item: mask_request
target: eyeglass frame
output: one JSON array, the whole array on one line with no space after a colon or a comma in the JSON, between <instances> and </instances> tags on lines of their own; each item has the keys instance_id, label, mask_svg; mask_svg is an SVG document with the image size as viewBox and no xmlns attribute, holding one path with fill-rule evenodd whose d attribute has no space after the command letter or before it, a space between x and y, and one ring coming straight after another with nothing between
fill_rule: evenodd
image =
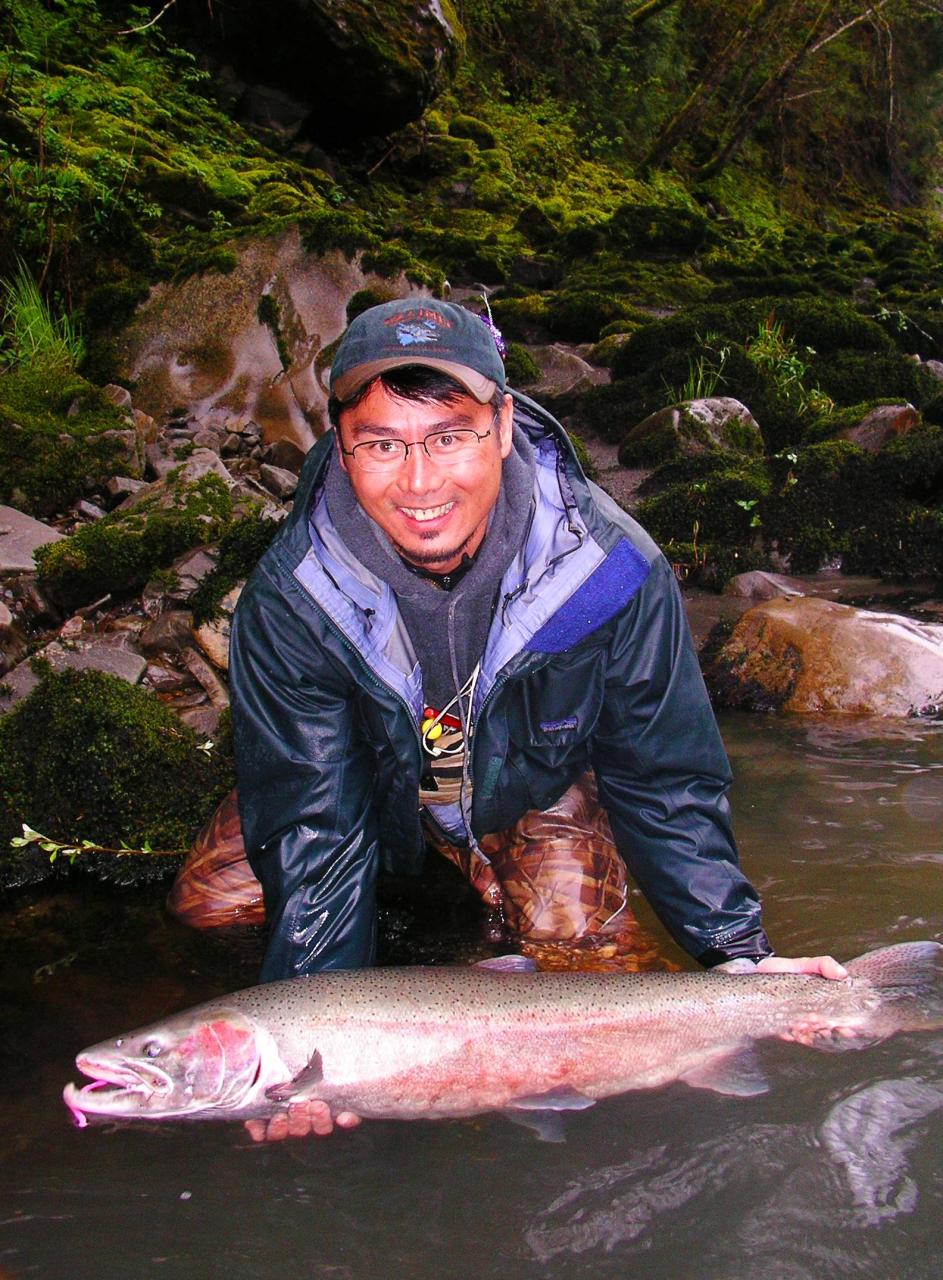
<instances>
[{"instance_id":1,"label":"eyeglass frame","mask_svg":"<svg viewBox=\"0 0 943 1280\"><path fill-rule=\"evenodd\" d=\"M342 456L355 458L357 450L363 446L384 442L403 444L405 453L396 466L388 468L391 473L404 465L408 461L410 449L421 446L428 460L434 465L450 465L433 457L429 452L427 441L435 436L462 433L475 435L478 444L492 434L501 411L499 410L493 414L488 433L479 433L470 427L448 428L430 431L420 440L409 442L399 437L378 437L374 439L362 441L349 450L344 447L338 430L338 444ZM374 474L382 474L384 469L382 467L379 472L374 470Z\"/></svg>"}]
</instances>

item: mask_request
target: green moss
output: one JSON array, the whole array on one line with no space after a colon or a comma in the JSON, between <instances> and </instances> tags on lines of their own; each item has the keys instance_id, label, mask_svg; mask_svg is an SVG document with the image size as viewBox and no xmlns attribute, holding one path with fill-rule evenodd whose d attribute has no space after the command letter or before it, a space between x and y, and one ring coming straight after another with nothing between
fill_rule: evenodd
<instances>
[{"instance_id":1,"label":"green moss","mask_svg":"<svg viewBox=\"0 0 943 1280\"><path fill-rule=\"evenodd\" d=\"M596 341L603 326L622 316L625 309L622 300L612 295L594 291L573 291L561 291L549 301L546 310L546 322L552 336L567 341L577 342Z\"/></svg>"},{"instance_id":2,"label":"green moss","mask_svg":"<svg viewBox=\"0 0 943 1280\"><path fill-rule=\"evenodd\" d=\"M889 440L873 458L870 469L872 485L877 492L919 500L933 506L943 500L943 427L931 424L917 426L905 433Z\"/></svg>"},{"instance_id":3,"label":"green moss","mask_svg":"<svg viewBox=\"0 0 943 1280\"><path fill-rule=\"evenodd\" d=\"M704 215L690 208L628 203L618 207L612 215L606 229L610 237L617 243L638 252L672 252L687 254L695 252L704 242L708 233L708 222Z\"/></svg>"},{"instance_id":4,"label":"green moss","mask_svg":"<svg viewBox=\"0 0 943 1280\"><path fill-rule=\"evenodd\" d=\"M67 671L60 675L45 673L36 689L0 721L0 861L14 858L9 842L24 822L58 841L88 840L114 848L123 841L133 849L147 842L155 849L186 849L215 806L233 785L232 762L218 751L203 753L193 732L154 697L118 678L100 673Z\"/></svg>"},{"instance_id":5,"label":"green moss","mask_svg":"<svg viewBox=\"0 0 943 1280\"><path fill-rule=\"evenodd\" d=\"M216 567L202 581L188 602L193 614L195 624L199 625L212 619L218 613L220 601L239 581L247 577L270 544L281 522L264 518L257 513L232 523L220 541Z\"/></svg>"},{"instance_id":6,"label":"green moss","mask_svg":"<svg viewBox=\"0 0 943 1280\"><path fill-rule=\"evenodd\" d=\"M567 433L581 467L588 478L593 479L597 475L597 470L581 436L570 429Z\"/></svg>"},{"instance_id":7,"label":"green moss","mask_svg":"<svg viewBox=\"0 0 943 1280\"><path fill-rule=\"evenodd\" d=\"M60 512L85 492L100 486L116 469L122 454L121 442L107 433L130 430L128 421L102 393L78 374L37 367L27 367L0 375L0 502L10 503L13 498L33 515L42 516ZM134 470L127 461L121 463L122 471Z\"/></svg>"},{"instance_id":8,"label":"green moss","mask_svg":"<svg viewBox=\"0 0 943 1280\"><path fill-rule=\"evenodd\" d=\"M368 287L355 292L348 301L346 309L346 318L348 325L359 315L373 307L393 300L397 295L392 290L373 287Z\"/></svg>"},{"instance_id":9,"label":"green moss","mask_svg":"<svg viewBox=\"0 0 943 1280\"><path fill-rule=\"evenodd\" d=\"M232 515L232 498L224 481L212 472L190 485L177 481L170 493L173 505L165 507L144 500L127 512L114 512L94 524L81 527L71 537L41 548L36 554L40 585L69 610L108 593L120 595L142 587L157 570L170 564L182 551L216 538Z\"/></svg>"},{"instance_id":10,"label":"green moss","mask_svg":"<svg viewBox=\"0 0 943 1280\"><path fill-rule=\"evenodd\" d=\"M640 521L658 542L685 541L716 543L726 546L749 546L754 542L757 529L755 521L763 501L769 493L769 479L761 465L747 467L727 468L698 481L673 485L663 493L640 504L637 514Z\"/></svg>"},{"instance_id":11,"label":"green moss","mask_svg":"<svg viewBox=\"0 0 943 1280\"><path fill-rule=\"evenodd\" d=\"M268 328L274 342L282 369L287 370L293 361L281 325L278 305L273 295L264 291L260 296L257 306L257 317L260 323Z\"/></svg>"},{"instance_id":12,"label":"green moss","mask_svg":"<svg viewBox=\"0 0 943 1280\"><path fill-rule=\"evenodd\" d=\"M876 573L890 578L943 577L943 511L900 499L891 499L873 503L868 507L866 520L850 531L847 537L843 562L844 571L850 573Z\"/></svg>"},{"instance_id":13,"label":"green moss","mask_svg":"<svg viewBox=\"0 0 943 1280\"><path fill-rule=\"evenodd\" d=\"M517 388L524 388L539 381L541 374L540 367L523 345L512 341L508 346L507 355L505 359L505 367L508 385Z\"/></svg>"},{"instance_id":14,"label":"green moss","mask_svg":"<svg viewBox=\"0 0 943 1280\"><path fill-rule=\"evenodd\" d=\"M448 132L453 137L467 139L475 143L479 149L491 149L497 145L497 138L495 132L488 124L474 116L460 114L453 117L448 126Z\"/></svg>"},{"instance_id":15,"label":"green moss","mask_svg":"<svg viewBox=\"0 0 943 1280\"><path fill-rule=\"evenodd\" d=\"M920 407L936 393L939 384L913 360L898 352L868 353L841 350L815 361L816 379L822 390L840 405L848 405L868 400L899 398Z\"/></svg>"},{"instance_id":16,"label":"green moss","mask_svg":"<svg viewBox=\"0 0 943 1280\"><path fill-rule=\"evenodd\" d=\"M791 569L796 572L814 572L828 559L842 552L846 545L846 535L871 503L873 492L869 457L857 446L845 440L832 440L782 453L772 460L773 482L770 494L763 506L764 531L767 538L777 541L781 552L789 555Z\"/></svg>"}]
</instances>

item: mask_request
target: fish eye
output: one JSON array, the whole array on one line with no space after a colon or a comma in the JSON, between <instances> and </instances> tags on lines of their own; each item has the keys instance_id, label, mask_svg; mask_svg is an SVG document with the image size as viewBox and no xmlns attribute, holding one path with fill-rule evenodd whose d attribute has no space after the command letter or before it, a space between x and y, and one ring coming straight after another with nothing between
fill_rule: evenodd
<instances>
[{"instance_id":1,"label":"fish eye","mask_svg":"<svg viewBox=\"0 0 943 1280\"><path fill-rule=\"evenodd\" d=\"M156 1040L149 1040L143 1047L143 1054L149 1058L155 1058L161 1054L162 1050L162 1046L160 1042Z\"/></svg>"}]
</instances>

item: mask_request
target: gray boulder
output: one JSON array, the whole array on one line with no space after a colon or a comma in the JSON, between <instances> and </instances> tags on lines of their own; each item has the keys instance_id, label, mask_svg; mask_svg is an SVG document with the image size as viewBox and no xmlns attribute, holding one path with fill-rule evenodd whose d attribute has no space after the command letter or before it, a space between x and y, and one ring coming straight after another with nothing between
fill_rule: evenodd
<instances>
[{"instance_id":1,"label":"gray boulder","mask_svg":"<svg viewBox=\"0 0 943 1280\"><path fill-rule=\"evenodd\" d=\"M764 450L760 428L747 407L735 399L728 396L687 401L660 410L646 418L631 429L619 449L619 460L624 466L655 465L676 457L697 457L720 451L760 456Z\"/></svg>"}]
</instances>

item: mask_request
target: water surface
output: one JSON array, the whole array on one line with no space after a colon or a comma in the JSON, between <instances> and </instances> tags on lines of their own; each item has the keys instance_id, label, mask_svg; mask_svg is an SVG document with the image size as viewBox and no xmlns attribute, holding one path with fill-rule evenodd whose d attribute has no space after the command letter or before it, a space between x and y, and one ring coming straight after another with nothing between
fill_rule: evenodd
<instances>
[{"instance_id":1,"label":"water surface","mask_svg":"<svg viewBox=\"0 0 943 1280\"><path fill-rule=\"evenodd\" d=\"M78 1048L221 991L254 982L260 947L192 934L164 917L158 897L107 895L79 887L9 904L0 922L0 1061L5 1077L0 1122L0 1275L94 1280L134 1277L284 1277L365 1280L378 1276L527 1280L636 1276L648 1280L696 1274L708 1280L939 1277L943 1232L943 1034L907 1034L859 1052L823 1053L778 1041L760 1047L771 1091L754 1099L732 1099L678 1085L610 1100L567 1119L567 1142L549 1145L497 1115L459 1122L372 1122L334 1137L256 1147L235 1124L73 1128L59 1096ZM736 776L735 813L743 861L766 899L768 928L782 953L830 951L845 958L886 942L943 937L943 726L729 715L721 722ZM450 888L442 913L430 908L441 881L424 888L390 887L384 912L384 959L455 961L483 947L475 910Z\"/></svg>"}]
</instances>

